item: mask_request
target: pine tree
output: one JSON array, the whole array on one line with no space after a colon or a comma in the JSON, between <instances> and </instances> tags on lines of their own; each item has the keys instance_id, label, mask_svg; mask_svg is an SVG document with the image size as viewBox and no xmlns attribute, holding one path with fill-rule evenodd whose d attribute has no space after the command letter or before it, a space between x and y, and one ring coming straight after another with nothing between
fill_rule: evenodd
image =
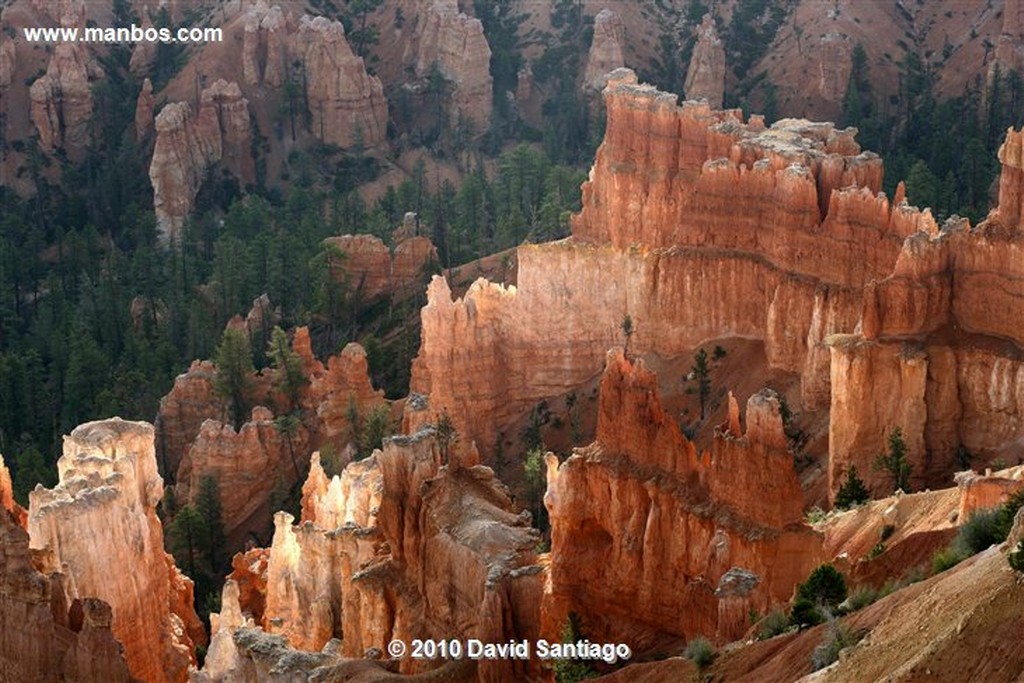
<instances>
[{"instance_id":1,"label":"pine tree","mask_svg":"<svg viewBox=\"0 0 1024 683\"><path fill-rule=\"evenodd\" d=\"M177 514L167 530L168 544L178 566L182 568L189 577L197 577L203 547L209 534L206 520L192 505L185 505Z\"/></svg>"},{"instance_id":2,"label":"pine tree","mask_svg":"<svg viewBox=\"0 0 1024 683\"><path fill-rule=\"evenodd\" d=\"M835 507L839 509L846 509L860 504L869 500L870 495L863 481L859 478L856 465L851 465L846 474L846 478L837 495L835 502Z\"/></svg>"},{"instance_id":3,"label":"pine tree","mask_svg":"<svg viewBox=\"0 0 1024 683\"><path fill-rule=\"evenodd\" d=\"M217 370L214 380L214 387L217 393L229 402L235 428L239 430L244 423L248 410L248 403L254 372L250 342L244 331L230 326L225 331L216 350L215 359Z\"/></svg>"},{"instance_id":4,"label":"pine tree","mask_svg":"<svg viewBox=\"0 0 1024 683\"><path fill-rule=\"evenodd\" d=\"M386 404L382 404L371 411L367 419L359 444L357 459L365 459L377 448L381 448L383 439L394 433L394 425L392 420L390 407Z\"/></svg>"},{"instance_id":5,"label":"pine tree","mask_svg":"<svg viewBox=\"0 0 1024 683\"><path fill-rule=\"evenodd\" d=\"M697 392L699 397L701 410L701 419L705 418L707 402L711 393L710 367L709 367L707 353L702 347L695 356L695 363L691 370L694 379L697 383Z\"/></svg>"},{"instance_id":6,"label":"pine tree","mask_svg":"<svg viewBox=\"0 0 1024 683\"><path fill-rule=\"evenodd\" d=\"M876 470L886 470L892 478L894 490L900 490L907 493L911 490L909 481L911 470L911 466L907 457L907 447L903 438L901 429L897 427L890 432L888 439L888 451L877 455L874 466Z\"/></svg>"},{"instance_id":7,"label":"pine tree","mask_svg":"<svg viewBox=\"0 0 1024 683\"><path fill-rule=\"evenodd\" d=\"M546 530L547 523L543 499L546 488L546 469L543 455L540 448L534 448L528 452L523 466L527 497L530 504L535 526L543 531Z\"/></svg>"},{"instance_id":8,"label":"pine tree","mask_svg":"<svg viewBox=\"0 0 1024 683\"><path fill-rule=\"evenodd\" d=\"M298 406L301 389L309 382L302 370L302 361L298 354L291 349L285 332L280 327L275 326L272 332L268 350L272 365L276 371L275 388L288 398L291 410Z\"/></svg>"},{"instance_id":9,"label":"pine tree","mask_svg":"<svg viewBox=\"0 0 1024 683\"><path fill-rule=\"evenodd\" d=\"M202 548L212 568L217 571L221 565L221 551L225 544L225 538L221 499L218 482L212 475L206 475L201 478L199 491L196 502L196 510L206 522L206 532L201 541Z\"/></svg>"},{"instance_id":10,"label":"pine tree","mask_svg":"<svg viewBox=\"0 0 1024 683\"><path fill-rule=\"evenodd\" d=\"M435 428L435 436L442 458L442 463L448 464L451 448L455 446L459 439L459 433L447 411L445 409L438 418Z\"/></svg>"}]
</instances>

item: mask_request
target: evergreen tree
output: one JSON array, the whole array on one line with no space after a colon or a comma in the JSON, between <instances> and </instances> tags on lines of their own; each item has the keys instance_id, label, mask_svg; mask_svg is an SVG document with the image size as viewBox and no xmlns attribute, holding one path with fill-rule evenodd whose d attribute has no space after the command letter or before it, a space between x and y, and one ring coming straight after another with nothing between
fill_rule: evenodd
<instances>
[{"instance_id":1,"label":"evergreen tree","mask_svg":"<svg viewBox=\"0 0 1024 683\"><path fill-rule=\"evenodd\" d=\"M298 407L301 390L309 381L303 372L301 359L298 354L293 351L288 341L286 333L279 327L275 326L272 332L268 350L272 365L276 372L274 385L276 389L282 393L288 398L291 410Z\"/></svg>"},{"instance_id":2,"label":"evergreen tree","mask_svg":"<svg viewBox=\"0 0 1024 683\"><path fill-rule=\"evenodd\" d=\"M217 370L213 383L216 392L228 401L235 429L240 429L245 422L249 408L249 396L252 385L254 372L251 349L248 337L243 330L233 327L227 327L216 350L215 359Z\"/></svg>"},{"instance_id":3,"label":"evergreen tree","mask_svg":"<svg viewBox=\"0 0 1024 683\"><path fill-rule=\"evenodd\" d=\"M906 492L910 491L910 482L911 466L907 456L907 447L903 438L901 429L897 426L889 434L887 452L882 453L877 456L874 465L876 470L884 470L889 473L892 478L894 491L899 490Z\"/></svg>"},{"instance_id":4,"label":"evergreen tree","mask_svg":"<svg viewBox=\"0 0 1024 683\"><path fill-rule=\"evenodd\" d=\"M222 558L221 553L225 543L224 527L220 492L217 480L211 475L204 475L200 481L200 487L196 502L195 510L206 522L205 534L201 540L201 547L212 568L216 573L221 567Z\"/></svg>"},{"instance_id":5,"label":"evergreen tree","mask_svg":"<svg viewBox=\"0 0 1024 683\"><path fill-rule=\"evenodd\" d=\"M203 549L209 541L209 532L207 523L203 516L191 505L186 505L180 509L167 530L167 535L169 547L177 565L190 577L197 577Z\"/></svg>"},{"instance_id":6,"label":"evergreen tree","mask_svg":"<svg viewBox=\"0 0 1024 683\"><path fill-rule=\"evenodd\" d=\"M382 404L371 411L366 421L359 445L358 454L358 459L366 458L376 449L382 447L383 440L395 432L394 424L392 419L390 405Z\"/></svg>"},{"instance_id":7,"label":"evergreen tree","mask_svg":"<svg viewBox=\"0 0 1024 683\"><path fill-rule=\"evenodd\" d=\"M695 356L695 364L692 366L691 371L693 378L697 383L697 391L700 403L701 413L701 419L705 419L707 402L710 397L711 389L710 371L707 353L702 347Z\"/></svg>"},{"instance_id":8,"label":"evergreen tree","mask_svg":"<svg viewBox=\"0 0 1024 683\"><path fill-rule=\"evenodd\" d=\"M859 477L857 473L857 469L855 465L851 465L846 474L846 477L837 495L835 502L836 509L847 509L865 502L870 499L870 495L864 483Z\"/></svg>"},{"instance_id":9,"label":"evergreen tree","mask_svg":"<svg viewBox=\"0 0 1024 683\"><path fill-rule=\"evenodd\" d=\"M543 532L547 530L547 523L546 510L543 503L543 499L546 489L546 466L541 448L534 448L529 451L523 464L524 479L527 497L530 505L535 526Z\"/></svg>"}]
</instances>

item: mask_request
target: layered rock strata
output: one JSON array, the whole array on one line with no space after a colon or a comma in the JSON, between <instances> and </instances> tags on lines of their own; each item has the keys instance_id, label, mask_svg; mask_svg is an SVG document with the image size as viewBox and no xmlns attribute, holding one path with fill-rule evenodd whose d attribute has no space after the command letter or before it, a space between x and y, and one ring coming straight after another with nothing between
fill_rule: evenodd
<instances>
[{"instance_id":1,"label":"layered rock strata","mask_svg":"<svg viewBox=\"0 0 1024 683\"><path fill-rule=\"evenodd\" d=\"M128 668L134 678L156 682L185 680L187 667L194 662L193 647L204 640L203 628L192 609L192 585L175 567L172 559L163 551L163 531L155 510L163 494L163 483L157 472L153 427L143 422L127 422L117 418L81 425L65 438L63 455L58 462L60 481L52 491L39 487L30 494L28 527L32 550L45 558L47 572L60 571L67 575L67 600L94 596L109 604L109 626L123 647Z\"/></svg>"},{"instance_id":2,"label":"layered rock strata","mask_svg":"<svg viewBox=\"0 0 1024 683\"><path fill-rule=\"evenodd\" d=\"M431 421L445 410L455 419L466 447L474 442L486 453L493 450L497 436L542 400L576 389L599 374L606 348L621 342L621 321L630 314L636 328L630 342L635 353L677 358L716 338L740 337L763 340L769 368L799 374L803 409L831 408L829 487L835 493L852 463L877 496L893 491L887 474L872 467L896 426L901 429L912 467L911 486L949 486L962 448L981 458L1018 462L1024 423L1021 318L1021 231L1024 172L1021 132L1010 131L998 155L1002 163L998 208L977 228L952 220L940 229L929 212L907 205L901 187L892 201L881 194L882 164L875 154L860 151L851 130L786 118L766 128L758 116L744 122L738 111L717 111L637 84L632 73L622 69L611 76L605 94L608 123L568 241L519 248L518 288L478 281L457 301L444 281L435 278L428 290L420 352L413 366L411 391L429 397L426 409L406 414L411 426Z\"/></svg>"},{"instance_id":3,"label":"layered rock strata","mask_svg":"<svg viewBox=\"0 0 1024 683\"><path fill-rule=\"evenodd\" d=\"M279 639L278 645L312 653L333 649L348 658L360 658L394 638L479 638L489 643L536 637L539 632L539 607L543 581L532 550L538 540L526 516L516 514L506 491L487 467L444 467L430 429L408 437L394 437L368 459L350 464L342 474L328 481L316 458L304 489L302 521L295 527L291 515L279 512L266 575L266 599L261 628ZM524 680L539 673L535 663L506 661L480 662L475 680L502 681ZM244 629L237 629L232 640L216 635L208 657L223 672L245 666L238 644ZM237 610L237 587L225 587L226 609L232 624L243 624ZM403 673L419 672L437 665L405 658L397 664Z\"/></svg>"},{"instance_id":4,"label":"layered rock strata","mask_svg":"<svg viewBox=\"0 0 1024 683\"><path fill-rule=\"evenodd\" d=\"M975 457L975 467L997 458L1017 464L1024 454L1018 442L1024 434L1024 336L1016 322L1024 313L1024 291L1019 284L1023 277L1024 229L1021 206L1024 195L1023 134L1010 129L998 155L1002 164L998 205L981 224L972 228L964 220L948 222L942 227L917 232L906 242L892 271L864 288L860 333L830 338L831 359L830 480L835 491L849 466L855 464L876 494L892 491L887 473L872 469L877 454L887 451L887 437L898 427L908 448L912 486L949 485L958 458L964 451Z\"/></svg>"},{"instance_id":5,"label":"layered rock strata","mask_svg":"<svg viewBox=\"0 0 1024 683\"><path fill-rule=\"evenodd\" d=\"M488 130L493 109L492 98L493 83L489 68L491 52L485 36L482 23L477 19L460 12L457 0L432 0L421 17L424 23L420 35L415 70L419 78L427 77L436 67L453 88L453 106L450 111L452 126L469 123L475 135L481 135Z\"/></svg>"},{"instance_id":6,"label":"layered rock strata","mask_svg":"<svg viewBox=\"0 0 1024 683\"><path fill-rule=\"evenodd\" d=\"M726 63L724 46L716 31L713 16L707 13L696 32L697 38L688 67L684 87L686 98L691 100L706 99L712 108L722 107L724 97Z\"/></svg>"},{"instance_id":7,"label":"layered rock strata","mask_svg":"<svg viewBox=\"0 0 1024 683\"><path fill-rule=\"evenodd\" d=\"M741 337L763 340L770 367L801 375L803 407L820 408L829 405L829 349L822 344L828 334L853 330L861 315L863 286L892 272L905 237L923 227L935 227L929 214L893 204L878 194L883 170L878 156L859 150L852 131L800 120L783 120L766 129L758 116L745 123L738 111L714 111L705 103L676 104L675 97L637 84L631 71L614 72L605 91L608 121L605 138L583 190L583 210L572 221L573 237L564 241L518 248L518 287L504 287L480 280L455 302L446 281L434 279L422 315L422 345L412 371L411 391L429 396L429 406L412 423L430 422L445 409L454 418L466 445L475 441L483 453L492 450L498 433L540 401L573 390L600 375L607 349L622 342L621 322L628 313L636 325L631 345L635 353L677 357L714 338Z\"/></svg>"},{"instance_id":8,"label":"layered rock strata","mask_svg":"<svg viewBox=\"0 0 1024 683\"><path fill-rule=\"evenodd\" d=\"M771 391L755 395L747 402L747 430L740 434L738 406L732 401L730 421L716 434L711 451L700 454L660 405L657 377L639 360L631 361L618 349L610 351L600 387L597 439L592 446L578 451L561 465L549 454L545 503L551 519L551 561L549 593L546 597L548 619L558 622L569 611L579 614L589 637L624 641L639 649L650 645L663 633L688 638L703 635L725 642L738 638L748 628L751 609L762 613L789 600L795 587L821 559L821 538L802 522L803 497L786 444L777 398Z\"/></svg>"},{"instance_id":9,"label":"layered rock strata","mask_svg":"<svg viewBox=\"0 0 1024 683\"><path fill-rule=\"evenodd\" d=\"M608 74L625 66L623 47L625 40L625 28L619 15L610 9L604 8L594 17L594 32L584 74L584 87L596 90L602 90L606 84Z\"/></svg>"},{"instance_id":10,"label":"layered rock strata","mask_svg":"<svg viewBox=\"0 0 1024 683\"><path fill-rule=\"evenodd\" d=\"M251 182L256 174L251 153L251 134L248 101L243 97L237 83L229 83L221 79L202 91L198 114L194 114L187 103L182 102L167 104L155 118L156 141L149 174L154 191L154 207L162 240L174 244L180 229L190 212L207 170L213 163L222 162L244 182Z\"/></svg>"}]
</instances>

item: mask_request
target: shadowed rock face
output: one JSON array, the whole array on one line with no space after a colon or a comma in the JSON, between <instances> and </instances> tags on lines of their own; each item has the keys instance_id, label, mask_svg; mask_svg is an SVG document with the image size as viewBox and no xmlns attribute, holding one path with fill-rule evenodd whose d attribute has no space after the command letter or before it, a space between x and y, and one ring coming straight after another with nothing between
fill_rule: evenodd
<instances>
[{"instance_id":1,"label":"shadowed rock face","mask_svg":"<svg viewBox=\"0 0 1024 683\"><path fill-rule=\"evenodd\" d=\"M154 190L154 207L162 240L166 243L175 242L179 230L190 212L208 167L221 161L245 183L254 180L255 170L251 152L251 135L248 104L237 84L220 79L202 92L198 114L194 114L188 103L180 102L166 105L155 118L156 141L149 174Z\"/></svg>"},{"instance_id":2,"label":"shadowed rock face","mask_svg":"<svg viewBox=\"0 0 1024 683\"><path fill-rule=\"evenodd\" d=\"M474 637L491 643L538 636L543 578L532 551L538 540L526 516L516 514L507 493L488 467L443 466L431 431L422 431L410 437L395 437L368 459L350 464L341 475L328 481L316 457L303 492L303 518L297 527L286 512L276 515L276 530L266 569L265 610L259 627L278 638L277 645L315 653L340 637L340 655L359 659L371 648L383 649L390 639ZM216 667L203 671L215 681L226 672L244 670L248 656L241 642L243 621L236 614L239 586L229 582L207 662L217 662ZM477 673L480 680L515 681L538 675L534 662L481 662ZM430 663L405 658L399 665L404 674L429 669ZM309 665L326 666L324 657Z\"/></svg>"},{"instance_id":3,"label":"shadowed rock face","mask_svg":"<svg viewBox=\"0 0 1024 683\"><path fill-rule=\"evenodd\" d=\"M420 35L416 64L417 77L426 77L436 67L454 88L454 105L450 111L451 122L454 127L461 121L471 123L473 134L480 135L486 133L490 124L493 104L492 97L493 83L489 68L491 53L481 22L459 11L457 0L426 0L427 9L420 17L424 24Z\"/></svg>"},{"instance_id":4,"label":"shadowed rock face","mask_svg":"<svg viewBox=\"0 0 1024 683\"><path fill-rule=\"evenodd\" d=\"M597 440L560 464L549 454L546 504L551 520L552 535L550 592L545 601L546 628L556 630L569 610L580 615L589 635L646 648L664 633L689 639L701 633L725 642L739 637L748 628L751 609L762 613L789 600L795 585L821 560L821 537L801 522L803 498L783 432L778 400L772 391L752 396L746 407L747 432L740 432L738 407L731 398L731 420L717 433L710 452L699 454L660 405L657 377L616 349L608 354L607 367L601 381Z\"/></svg>"},{"instance_id":5,"label":"shadowed rock face","mask_svg":"<svg viewBox=\"0 0 1024 683\"><path fill-rule=\"evenodd\" d=\"M65 438L63 455L58 462L60 481L52 491L39 487L30 494L28 527L32 550L40 552L48 572L63 571L68 577L67 599L72 600L94 595L109 604L111 630L124 647L125 660L133 677L148 681L183 681L196 644L205 641L204 629L192 609L192 582L180 575L169 555L164 552L162 527L154 511L163 493L163 483L157 472L152 426L142 422L128 422L116 418L82 425Z\"/></svg>"},{"instance_id":6,"label":"shadowed rock face","mask_svg":"<svg viewBox=\"0 0 1024 683\"><path fill-rule=\"evenodd\" d=\"M66 576L58 572L43 573L30 552L28 534L5 509L0 509L0 672L5 680L51 682L68 680L126 682L131 680L120 646L111 632L112 615L109 604L94 598L76 599L68 595L72 587Z\"/></svg>"},{"instance_id":7,"label":"shadowed rock face","mask_svg":"<svg viewBox=\"0 0 1024 683\"><path fill-rule=\"evenodd\" d=\"M599 91L606 85L608 74L615 70L625 66L623 47L625 39L625 29L621 19L614 11L604 8L594 17L594 33L584 75L584 86Z\"/></svg>"}]
</instances>

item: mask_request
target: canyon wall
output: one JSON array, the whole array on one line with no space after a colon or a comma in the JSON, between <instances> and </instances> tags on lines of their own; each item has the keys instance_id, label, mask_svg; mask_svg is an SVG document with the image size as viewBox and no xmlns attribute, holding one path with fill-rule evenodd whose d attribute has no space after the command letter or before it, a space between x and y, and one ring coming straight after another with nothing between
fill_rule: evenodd
<instances>
[{"instance_id":1,"label":"canyon wall","mask_svg":"<svg viewBox=\"0 0 1024 683\"><path fill-rule=\"evenodd\" d=\"M455 302L445 281L435 278L422 313L423 341L412 371L412 391L429 397L429 409L408 416L412 425L429 422L446 409L456 422L466 446L475 441L484 453L493 448L497 434L544 399L570 391L600 375L606 349L622 341L620 323L628 313L637 329L630 343L635 353L674 357L716 338L740 337L764 340L769 366L800 375L804 408L822 408L829 404L829 350L823 343L827 335L854 330L861 315L863 286L891 272L906 236L922 228L935 229L931 216L878 196L883 171L879 157L859 150L851 131L800 120L781 120L768 129L757 116L744 124L738 111L714 111L706 103L676 103L675 97L636 83L631 71L614 72L605 91L608 125L568 240L518 248L518 287L507 288L480 280Z\"/></svg>"},{"instance_id":2,"label":"canyon wall","mask_svg":"<svg viewBox=\"0 0 1024 683\"><path fill-rule=\"evenodd\" d=\"M94 598L72 598L73 581L59 571L43 571L29 548L29 535L6 509L0 509L0 676L6 681L30 681L40 683L57 683L61 681L108 681L112 683L127 683L132 680L124 660L121 646L111 632L112 614L109 604Z\"/></svg>"},{"instance_id":3,"label":"canyon wall","mask_svg":"<svg viewBox=\"0 0 1024 683\"><path fill-rule=\"evenodd\" d=\"M551 575L545 614L558 623L569 610L578 614L589 637L644 648L666 633L689 639L702 634L724 643L740 637L749 626L748 615L752 609L762 613L789 600L795 587L821 560L821 537L802 523L803 497L783 431L778 399L772 391L755 395L747 402L746 431L741 433L738 405L730 398L730 421L717 432L710 452L699 453L661 406L657 377L645 368L642 360L628 360L619 348L608 353L607 366L600 383L597 441L560 464L549 454L546 504L551 520Z\"/></svg>"},{"instance_id":4,"label":"canyon wall","mask_svg":"<svg viewBox=\"0 0 1024 683\"><path fill-rule=\"evenodd\" d=\"M436 249L428 237L414 236L399 240L392 251L379 237L362 234L326 238L325 243L332 245L344 254L343 258L331 264L333 278L348 285L366 303L390 296L397 300L422 292L423 281L430 267L439 263Z\"/></svg>"},{"instance_id":5,"label":"canyon wall","mask_svg":"<svg viewBox=\"0 0 1024 683\"><path fill-rule=\"evenodd\" d=\"M30 494L28 526L32 550L43 557L47 572L66 573L68 600L96 597L108 603L109 626L122 647L131 676L153 682L185 680L187 667L194 662L193 648L205 640L204 629L192 609L192 585L163 550L163 531L155 509L163 494L163 483L157 471L153 427L143 422L127 422L117 418L81 425L65 438L63 455L58 462L60 481L52 491L39 487ZM102 608L96 608L97 621L96 628L102 628Z\"/></svg>"},{"instance_id":6,"label":"canyon wall","mask_svg":"<svg viewBox=\"0 0 1024 683\"><path fill-rule=\"evenodd\" d=\"M538 540L527 515L516 514L507 492L488 467L444 465L431 430L425 429L409 437L394 437L369 458L349 465L341 475L328 480L315 457L303 493L301 522L293 527L291 514L278 513L275 518L276 529L266 568L265 609L257 626L279 639L277 644L310 653L337 647L344 657L360 658L373 649L382 649L390 639L474 637L490 642L537 637L543 578L532 551ZM240 668L245 654L239 655L239 584L228 584L220 624L223 628L225 610L236 629L232 638L216 634L207 659L221 672ZM514 681L537 675L536 662L495 661L479 663L474 680ZM431 663L404 658L398 664L403 674L431 669ZM340 637L340 646L329 643Z\"/></svg>"},{"instance_id":7,"label":"canyon wall","mask_svg":"<svg viewBox=\"0 0 1024 683\"><path fill-rule=\"evenodd\" d=\"M998 154L1002 164L998 205L981 224L973 228L964 221L950 221L939 230L921 231L906 241L892 272L864 289L861 334L841 335L828 340L832 355L832 391L830 433L830 480L834 492L851 464L856 466L875 494L893 490L887 473L872 469L876 456L886 450L888 435L898 426L908 447L912 487L949 486L960 458L973 455L975 468L997 460L1016 465L1024 456L1024 335L1016 323L1024 314L1024 227L1021 208L1024 185L1021 132L1010 130Z\"/></svg>"},{"instance_id":8,"label":"canyon wall","mask_svg":"<svg viewBox=\"0 0 1024 683\"><path fill-rule=\"evenodd\" d=\"M628 313L636 328L630 342L635 353L675 358L717 338L739 337L763 340L769 367L800 376L802 409L831 408L829 486L835 493L849 464L855 464L876 496L892 492L888 476L872 467L893 429L899 426L907 443L914 487L948 486L964 449L978 458L1016 463L1024 454L1024 345L1016 322L1023 313L1021 224L1024 181L1021 133L1010 131L998 157L1002 163L998 208L975 229L956 219L939 228L929 212L907 205L901 185L892 201L881 194L882 160L858 147L851 130L837 130L832 124L783 119L767 129L758 116L744 122L739 111L713 111L706 103L676 103L675 97L637 83L631 71L614 72L605 91L608 125L567 241L519 247L518 287L504 287L480 280L454 302L448 285L438 277L428 289L421 348L413 366L411 390L428 398L417 411L407 406L407 425L414 428L448 411L463 437L461 444L491 452L498 436L541 401L573 390L598 376L606 348L622 341L621 322Z\"/></svg>"}]
</instances>

